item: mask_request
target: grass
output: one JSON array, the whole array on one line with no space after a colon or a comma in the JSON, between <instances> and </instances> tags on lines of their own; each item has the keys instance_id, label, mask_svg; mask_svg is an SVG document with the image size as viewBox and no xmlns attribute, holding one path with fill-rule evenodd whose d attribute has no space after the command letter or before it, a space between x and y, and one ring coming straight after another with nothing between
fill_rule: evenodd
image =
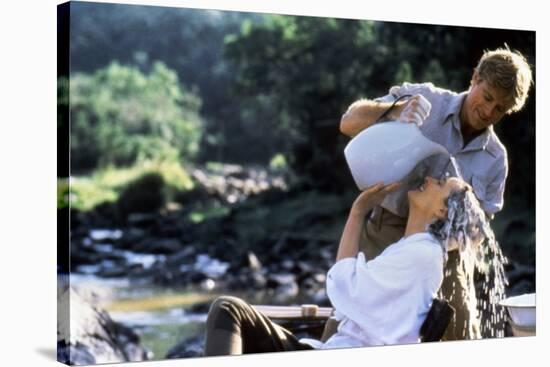
<instances>
[{"instance_id":1,"label":"grass","mask_svg":"<svg viewBox=\"0 0 550 367\"><path fill-rule=\"evenodd\" d=\"M58 178L57 186L58 202L58 209L66 206L69 202L72 207L83 211L87 211L104 202L115 202L124 188L131 182L148 173L156 173L162 176L170 192L191 190L194 186L192 179L182 166L177 162L154 162L148 161L126 168L121 168L109 167L96 170L92 174L84 176L72 176L69 183L64 179Z\"/></svg>"}]
</instances>

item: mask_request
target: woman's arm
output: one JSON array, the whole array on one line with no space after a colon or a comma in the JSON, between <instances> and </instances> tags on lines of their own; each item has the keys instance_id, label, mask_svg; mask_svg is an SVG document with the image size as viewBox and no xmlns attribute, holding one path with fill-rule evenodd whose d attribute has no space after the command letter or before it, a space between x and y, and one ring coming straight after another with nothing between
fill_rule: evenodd
<instances>
[{"instance_id":1,"label":"woman's arm","mask_svg":"<svg viewBox=\"0 0 550 367\"><path fill-rule=\"evenodd\" d=\"M379 183L364 190L357 198L352 205L340 242L336 257L336 261L349 257L355 257L359 250L359 242L364 223L365 215L375 206L380 204L387 194L396 190L399 186L398 182L387 185Z\"/></svg>"},{"instance_id":2,"label":"woman's arm","mask_svg":"<svg viewBox=\"0 0 550 367\"><path fill-rule=\"evenodd\" d=\"M340 260L347 257L355 257L358 252L361 232L364 224L364 220L366 213L364 214L356 212L352 209L348 217L340 242L336 258L336 262Z\"/></svg>"}]
</instances>

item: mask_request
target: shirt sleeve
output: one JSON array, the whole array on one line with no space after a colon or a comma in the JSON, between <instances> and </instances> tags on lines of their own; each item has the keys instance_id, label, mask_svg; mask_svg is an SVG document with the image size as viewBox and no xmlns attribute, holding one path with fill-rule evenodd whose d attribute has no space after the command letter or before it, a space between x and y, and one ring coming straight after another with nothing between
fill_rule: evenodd
<instances>
[{"instance_id":1,"label":"shirt sleeve","mask_svg":"<svg viewBox=\"0 0 550 367\"><path fill-rule=\"evenodd\" d=\"M508 172L508 168L506 162L506 158L504 158L504 163L496 170L496 174L492 181L487 184L486 187L483 198L477 198L482 200L481 204L487 214L492 215L501 210L504 202L504 196L505 184ZM481 183L476 182L475 176L472 183L476 192L476 186L481 186Z\"/></svg>"},{"instance_id":2,"label":"shirt sleeve","mask_svg":"<svg viewBox=\"0 0 550 367\"><path fill-rule=\"evenodd\" d=\"M426 307L425 300L431 301L432 294L436 292L442 278L442 249L433 243L422 245L412 244L401 250L381 255L366 263L363 253L359 253L357 258L346 258L339 261L330 269L327 275L327 293L331 302L338 312L339 317L346 316L365 328L374 329L378 328L383 329L388 327L393 322L409 319L411 312L416 312L415 307L419 308Z\"/></svg>"},{"instance_id":3,"label":"shirt sleeve","mask_svg":"<svg viewBox=\"0 0 550 367\"><path fill-rule=\"evenodd\" d=\"M409 95L422 94L426 96L428 90L433 89L433 85L431 83L415 84L405 82L401 85L392 86L389 90L388 94L384 96L375 99L376 102L393 102L398 98L404 95Z\"/></svg>"}]
</instances>

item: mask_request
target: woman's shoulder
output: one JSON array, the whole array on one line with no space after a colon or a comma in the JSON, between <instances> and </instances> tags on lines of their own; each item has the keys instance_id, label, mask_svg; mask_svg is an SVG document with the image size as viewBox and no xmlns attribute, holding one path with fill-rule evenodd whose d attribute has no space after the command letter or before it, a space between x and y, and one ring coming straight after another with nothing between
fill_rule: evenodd
<instances>
[{"instance_id":1,"label":"woman's shoulder","mask_svg":"<svg viewBox=\"0 0 550 367\"><path fill-rule=\"evenodd\" d=\"M437 239L431 234L427 232L423 232L421 233L415 234L405 239L407 251L411 254L411 260L418 261L431 261L435 259L439 261L443 255L443 250L441 245Z\"/></svg>"}]
</instances>

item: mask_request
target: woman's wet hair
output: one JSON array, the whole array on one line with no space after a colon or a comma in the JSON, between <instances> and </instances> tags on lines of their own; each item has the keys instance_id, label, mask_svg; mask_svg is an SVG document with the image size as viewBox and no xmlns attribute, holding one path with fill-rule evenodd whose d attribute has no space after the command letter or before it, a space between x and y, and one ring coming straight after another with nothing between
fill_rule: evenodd
<instances>
[{"instance_id":1,"label":"woman's wet hair","mask_svg":"<svg viewBox=\"0 0 550 367\"><path fill-rule=\"evenodd\" d=\"M448 259L447 250L456 246L459 248L458 264L451 264L461 268L465 277L466 293L477 293L476 280L478 276L484 277L481 290L487 295L488 301L478 302L477 307L492 318L482 321L481 327L494 336L504 336L504 333L496 332L494 326L505 320L504 308L498 304L505 296L507 281L505 274L504 267L508 262L501 249L489 224L489 220L476 197L471 187L467 185L465 188L452 192L446 200L447 210L447 218L438 220L428 226L427 231L433 235L440 243L444 251L444 264ZM450 276L450 269L446 269L445 276Z\"/></svg>"},{"instance_id":2,"label":"woman's wet hair","mask_svg":"<svg viewBox=\"0 0 550 367\"><path fill-rule=\"evenodd\" d=\"M470 186L464 187L466 188L451 192L446 201L447 210L447 214L446 218L437 220L428 226L428 232L432 234L441 244L446 254L452 243L458 245L458 249L462 252L468 248L475 247L493 235L486 216Z\"/></svg>"}]
</instances>

